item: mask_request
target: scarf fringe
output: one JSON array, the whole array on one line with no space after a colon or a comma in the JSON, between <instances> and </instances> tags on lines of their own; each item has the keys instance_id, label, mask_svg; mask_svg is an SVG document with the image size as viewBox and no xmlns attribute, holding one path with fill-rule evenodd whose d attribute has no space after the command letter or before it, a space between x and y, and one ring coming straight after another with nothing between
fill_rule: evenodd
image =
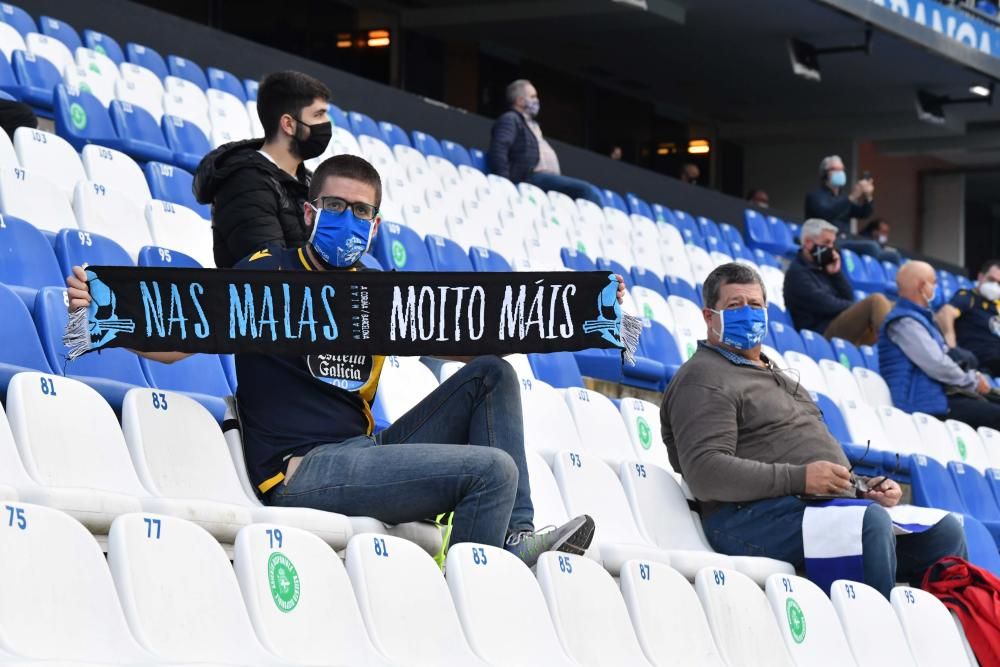
<instances>
[{"instance_id":1,"label":"scarf fringe","mask_svg":"<svg viewBox=\"0 0 1000 667\"><path fill-rule=\"evenodd\" d=\"M91 349L91 338L89 330L88 308L80 308L70 313L63 337L63 343L68 349L67 359L73 360Z\"/></svg>"},{"instance_id":2,"label":"scarf fringe","mask_svg":"<svg viewBox=\"0 0 1000 667\"><path fill-rule=\"evenodd\" d=\"M621 313L622 320L620 331L620 336L625 349L622 351L624 361L632 366L636 365L635 355L644 323L642 318L625 313Z\"/></svg>"}]
</instances>

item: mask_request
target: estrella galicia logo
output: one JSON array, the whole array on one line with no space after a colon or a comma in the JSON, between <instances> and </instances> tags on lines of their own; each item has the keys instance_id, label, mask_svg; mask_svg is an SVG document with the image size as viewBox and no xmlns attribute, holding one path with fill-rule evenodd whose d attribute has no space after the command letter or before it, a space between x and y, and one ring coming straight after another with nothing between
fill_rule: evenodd
<instances>
[{"instance_id":1,"label":"estrella galicia logo","mask_svg":"<svg viewBox=\"0 0 1000 667\"><path fill-rule=\"evenodd\" d=\"M88 309L89 331L91 338L91 348L99 348L106 344L116 337L119 332L133 333L135 329L135 321L130 319L119 319L116 314L117 299L113 291L89 269L87 275L91 298L91 303Z\"/></svg>"},{"instance_id":2,"label":"estrella galicia logo","mask_svg":"<svg viewBox=\"0 0 1000 667\"><path fill-rule=\"evenodd\" d=\"M602 290L597 299L597 319L585 320L583 327L584 333L599 333L603 338L619 347L623 346L620 335L621 307L617 300L618 282L614 274L609 274L610 283Z\"/></svg>"}]
</instances>

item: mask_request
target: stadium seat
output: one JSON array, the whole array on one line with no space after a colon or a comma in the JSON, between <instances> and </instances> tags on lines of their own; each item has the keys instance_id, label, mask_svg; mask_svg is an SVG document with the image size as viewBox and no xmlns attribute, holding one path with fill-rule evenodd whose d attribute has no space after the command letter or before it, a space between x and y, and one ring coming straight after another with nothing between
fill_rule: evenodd
<instances>
[{"instance_id":1,"label":"stadium seat","mask_svg":"<svg viewBox=\"0 0 1000 667\"><path fill-rule=\"evenodd\" d=\"M556 630L565 651L581 665L629 665L639 667L651 664L644 655L620 591L611 577L598 565L587 558L554 552L547 552L541 555L536 566L536 574Z\"/></svg>"},{"instance_id":2,"label":"stadium seat","mask_svg":"<svg viewBox=\"0 0 1000 667\"><path fill-rule=\"evenodd\" d=\"M410 140L405 131L397 125L393 123L385 121L380 121L377 126L380 131L376 136L383 139L388 146L393 147L397 145L402 145L408 147L412 147Z\"/></svg>"},{"instance_id":3,"label":"stadium seat","mask_svg":"<svg viewBox=\"0 0 1000 667\"><path fill-rule=\"evenodd\" d=\"M6 507L11 516L11 528L0 533L0 547L6 555L5 561L20 574L15 577L5 577L0 585L0 594L6 599L18 599L20 604L4 606L0 613L0 622L4 625L4 651L25 658L23 662L7 657L4 662L59 664L150 664L153 658L141 648L131 634L123 613L101 548L88 531L70 516L57 510L37 505L10 503Z\"/></svg>"},{"instance_id":4,"label":"stadium seat","mask_svg":"<svg viewBox=\"0 0 1000 667\"><path fill-rule=\"evenodd\" d=\"M107 57L117 66L121 64L125 60L123 52L119 44L112 38L105 34L88 29L83 31L83 45L87 48Z\"/></svg>"},{"instance_id":5,"label":"stadium seat","mask_svg":"<svg viewBox=\"0 0 1000 667\"><path fill-rule=\"evenodd\" d=\"M157 162L148 162L144 170L152 198L178 204L196 212L202 218L206 220L211 217L210 207L199 203L195 198L192 189L193 177L191 173L178 167Z\"/></svg>"},{"instance_id":6,"label":"stadium seat","mask_svg":"<svg viewBox=\"0 0 1000 667\"><path fill-rule=\"evenodd\" d=\"M209 118L208 103L203 94L191 83L172 77L168 77L168 82L182 82L188 90L168 90L163 98L164 104L164 118L159 121L165 133L169 124L164 120L168 116L185 121L198 127L201 133L207 137L212 134L212 122ZM176 84L169 84L176 88Z\"/></svg>"},{"instance_id":7,"label":"stadium seat","mask_svg":"<svg viewBox=\"0 0 1000 667\"><path fill-rule=\"evenodd\" d=\"M799 334L795 329L788 325L772 321L769 324L769 328L778 349L783 354L790 351L807 354L802 339Z\"/></svg>"},{"instance_id":8,"label":"stadium seat","mask_svg":"<svg viewBox=\"0 0 1000 667\"><path fill-rule=\"evenodd\" d=\"M920 435L921 441L921 451L933 458L943 466L949 461L962 459L948 430L942 421L932 416L921 413L913 413L912 417Z\"/></svg>"},{"instance_id":9,"label":"stadium seat","mask_svg":"<svg viewBox=\"0 0 1000 667\"><path fill-rule=\"evenodd\" d=\"M223 420L226 408L223 398L231 393L217 355L197 354L168 365L140 357L140 365L150 386L173 391L182 392L203 405L219 422Z\"/></svg>"},{"instance_id":10,"label":"stadium seat","mask_svg":"<svg viewBox=\"0 0 1000 667\"><path fill-rule=\"evenodd\" d=\"M651 270L638 266L632 267L629 278L631 283L637 287L641 287L652 291L661 297L665 300L668 295L662 278Z\"/></svg>"},{"instance_id":11,"label":"stadium seat","mask_svg":"<svg viewBox=\"0 0 1000 667\"><path fill-rule=\"evenodd\" d=\"M170 75L186 80L194 84L203 91L208 88L208 80L202 68L195 62L173 55L168 55L166 61L167 68Z\"/></svg>"},{"instance_id":12,"label":"stadium seat","mask_svg":"<svg viewBox=\"0 0 1000 667\"><path fill-rule=\"evenodd\" d=\"M864 361L864 366L877 373L880 372L878 355L878 351L876 347L865 345L860 345L858 349Z\"/></svg>"},{"instance_id":13,"label":"stadium seat","mask_svg":"<svg viewBox=\"0 0 1000 667\"><path fill-rule=\"evenodd\" d=\"M41 232L32 225L16 217L0 215L0 282L17 292L30 310L34 302L34 292L43 287L61 285L64 279L49 242Z\"/></svg>"},{"instance_id":14,"label":"stadium seat","mask_svg":"<svg viewBox=\"0 0 1000 667\"><path fill-rule=\"evenodd\" d=\"M206 72L209 88L223 91L232 94L242 103L246 102L246 94L243 86L239 79L231 73L227 71L212 67L207 67Z\"/></svg>"},{"instance_id":15,"label":"stadium seat","mask_svg":"<svg viewBox=\"0 0 1000 667\"><path fill-rule=\"evenodd\" d=\"M787 652L777 623L769 608L764 592L748 577L731 569L717 568L704 568L695 577L695 589L700 600L719 651L728 664L750 667L791 667L795 664Z\"/></svg>"},{"instance_id":16,"label":"stadium seat","mask_svg":"<svg viewBox=\"0 0 1000 667\"><path fill-rule=\"evenodd\" d=\"M81 266L85 264L109 266L130 266L134 263L125 250L113 240L100 234L71 229L65 229L57 232L54 244L54 253L63 275L67 276L71 274L73 266Z\"/></svg>"},{"instance_id":17,"label":"stadium seat","mask_svg":"<svg viewBox=\"0 0 1000 667\"><path fill-rule=\"evenodd\" d=\"M386 356L382 367L378 393L376 395L373 411L380 412L385 416L390 424L407 412L439 385L432 371L415 357Z\"/></svg>"},{"instance_id":18,"label":"stadium seat","mask_svg":"<svg viewBox=\"0 0 1000 667\"><path fill-rule=\"evenodd\" d=\"M259 642L251 624L229 559L222 547L201 527L178 518L154 514L133 513L116 518L108 537L108 564L130 627L140 643L159 660L177 662L234 662L247 665L274 665L279 662ZM184 582L196 570L203 579L195 596ZM285 576L294 575L285 569Z\"/></svg>"},{"instance_id":19,"label":"stadium seat","mask_svg":"<svg viewBox=\"0 0 1000 667\"><path fill-rule=\"evenodd\" d=\"M483 173L487 173L488 169L487 161L485 152L476 148L470 148L468 149L471 166Z\"/></svg>"},{"instance_id":20,"label":"stadium seat","mask_svg":"<svg viewBox=\"0 0 1000 667\"><path fill-rule=\"evenodd\" d=\"M133 266L141 247L153 244L148 227L144 224L143 209L132 200L125 196L121 187L85 180L77 183L73 200L73 205L75 216L81 230L114 238L130 255Z\"/></svg>"},{"instance_id":21,"label":"stadium seat","mask_svg":"<svg viewBox=\"0 0 1000 667\"><path fill-rule=\"evenodd\" d=\"M22 101L34 107L37 113L45 117L53 107L53 89L62 82L59 68L44 57L34 55L30 52L14 51L10 64L20 87L17 92Z\"/></svg>"},{"instance_id":22,"label":"stadium seat","mask_svg":"<svg viewBox=\"0 0 1000 667\"><path fill-rule=\"evenodd\" d=\"M124 63L119 67L121 76L115 83L115 98L120 101L143 109L149 113L158 125L163 115L163 98L165 90L161 79L147 68L129 63Z\"/></svg>"},{"instance_id":23,"label":"stadium seat","mask_svg":"<svg viewBox=\"0 0 1000 667\"><path fill-rule=\"evenodd\" d=\"M109 148L121 148L120 143L107 111L98 99L89 92L68 88L60 83L55 90L54 118L56 134L66 140L77 150L81 150L88 144L94 143Z\"/></svg>"},{"instance_id":24,"label":"stadium seat","mask_svg":"<svg viewBox=\"0 0 1000 667\"><path fill-rule=\"evenodd\" d=\"M898 617L910 650L918 667L930 667L938 665L970 665L960 630L951 620L951 614L941 601L926 591L906 586L897 586L891 591L890 600L893 609Z\"/></svg>"},{"instance_id":25,"label":"stadium seat","mask_svg":"<svg viewBox=\"0 0 1000 667\"><path fill-rule=\"evenodd\" d=\"M635 558L670 564L669 553L643 539L632 515L627 499L616 474L600 458L600 453L580 452L557 452L553 458L553 471L568 513L572 516L587 514L595 520L596 528L590 550L610 574L617 576L626 561Z\"/></svg>"},{"instance_id":26,"label":"stadium seat","mask_svg":"<svg viewBox=\"0 0 1000 667\"><path fill-rule=\"evenodd\" d=\"M826 593L808 579L790 574L776 574L768 577L765 587L766 595L786 647L796 664L802 667L810 666L852 664L849 659L850 647L836 612Z\"/></svg>"},{"instance_id":27,"label":"stadium seat","mask_svg":"<svg viewBox=\"0 0 1000 667\"><path fill-rule=\"evenodd\" d=\"M654 219L653 211L647 202L636 195L632 193L626 193L625 198L627 205L628 211L630 214L643 216L651 220Z\"/></svg>"},{"instance_id":28,"label":"stadium seat","mask_svg":"<svg viewBox=\"0 0 1000 667\"><path fill-rule=\"evenodd\" d=\"M616 467L621 461L635 458L636 454L631 445L631 439L615 404L608 398L593 390L578 387L564 390L563 395L573 417L584 451Z\"/></svg>"},{"instance_id":29,"label":"stadium seat","mask_svg":"<svg viewBox=\"0 0 1000 667\"><path fill-rule=\"evenodd\" d=\"M455 242L442 236L430 235L424 238L434 271L472 271L472 266L468 254Z\"/></svg>"},{"instance_id":30,"label":"stadium seat","mask_svg":"<svg viewBox=\"0 0 1000 667\"><path fill-rule=\"evenodd\" d=\"M257 104L255 100L246 102L246 111L250 121L250 136L255 139L263 139L265 136L265 132L262 125L257 108Z\"/></svg>"},{"instance_id":31,"label":"stadium seat","mask_svg":"<svg viewBox=\"0 0 1000 667\"><path fill-rule=\"evenodd\" d=\"M822 360L836 360L833 350L829 342L819 333L807 329L803 329L798 333L802 339L806 353L818 363Z\"/></svg>"},{"instance_id":32,"label":"stadium seat","mask_svg":"<svg viewBox=\"0 0 1000 667\"><path fill-rule=\"evenodd\" d=\"M840 363L827 359L818 360L818 365L823 374L825 382L829 390L829 395L834 398L840 404L847 400L853 400L860 403L864 401L862 394L854 375ZM870 379L866 373L866 381Z\"/></svg>"},{"instance_id":33,"label":"stadium seat","mask_svg":"<svg viewBox=\"0 0 1000 667\"><path fill-rule=\"evenodd\" d=\"M990 460L976 431L963 422L949 419L945 421L945 425L951 437L954 446L952 459L964 463L977 469L982 473L991 467Z\"/></svg>"},{"instance_id":34,"label":"stadium seat","mask_svg":"<svg viewBox=\"0 0 1000 667\"><path fill-rule=\"evenodd\" d=\"M346 566L365 625L376 649L394 663L413 665L439 665L443 664L486 665L473 652L466 639L446 584L435 562L412 543L393 537L366 533L353 536L347 547Z\"/></svg>"},{"instance_id":35,"label":"stadium seat","mask_svg":"<svg viewBox=\"0 0 1000 667\"><path fill-rule=\"evenodd\" d=\"M380 226L379 233L375 236L372 253L383 266L392 270L413 271L433 271L433 266L424 244L417 233L404 225L388 222Z\"/></svg>"},{"instance_id":36,"label":"stadium seat","mask_svg":"<svg viewBox=\"0 0 1000 667\"><path fill-rule=\"evenodd\" d=\"M426 156L434 156L442 158L443 154L438 140L434 137L418 130L413 130L410 135L412 142L412 146Z\"/></svg>"},{"instance_id":37,"label":"stadium seat","mask_svg":"<svg viewBox=\"0 0 1000 667\"><path fill-rule=\"evenodd\" d=\"M206 92L209 120L212 126L213 134L219 131L229 132L235 140L251 138L251 125L245 101L226 91L209 88Z\"/></svg>"},{"instance_id":38,"label":"stadium seat","mask_svg":"<svg viewBox=\"0 0 1000 667\"><path fill-rule=\"evenodd\" d=\"M985 427L980 427L977 432L981 441L988 460L990 469L996 469L1000 470L1000 432L991 428Z\"/></svg>"},{"instance_id":39,"label":"stadium seat","mask_svg":"<svg viewBox=\"0 0 1000 667\"><path fill-rule=\"evenodd\" d=\"M536 378L541 380L556 388L564 388L583 387L584 383L574 356L571 352L557 352L542 354L534 353L528 355L529 362Z\"/></svg>"},{"instance_id":40,"label":"stadium seat","mask_svg":"<svg viewBox=\"0 0 1000 667\"><path fill-rule=\"evenodd\" d=\"M356 111L352 111L347 114L352 133L356 136L366 135L378 139L383 139L383 135L377 123L368 115Z\"/></svg>"},{"instance_id":41,"label":"stadium seat","mask_svg":"<svg viewBox=\"0 0 1000 667\"><path fill-rule=\"evenodd\" d=\"M900 623L889 602L875 589L862 583L841 579L831 585L830 597L841 623L856 662L863 667L881 665L886 663L912 665L916 664L910 651Z\"/></svg>"},{"instance_id":42,"label":"stadium seat","mask_svg":"<svg viewBox=\"0 0 1000 667\"><path fill-rule=\"evenodd\" d=\"M560 255L564 266L573 271L592 271L597 270L592 260L583 252L568 247L560 249Z\"/></svg>"},{"instance_id":43,"label":"stadium seat","mask_svg":"<svg viewBox=\"0 0 1000 667\"><path fill-rule=\"evenodd\" d=\"M68 88L87 91L97 97L106 109L115 98L116 71L102 72L96 64L86 67L77 63L65 69L63 81Z\"/></svg>"},{"instance_id":44,"label":"stadium seat","mask_svg":"<svg viewBox=\"0 0 1000 667\"><path fill-rule=\"evenodd\" d=\"M126 43L125 55L128 62L144 67L154 73L158 78L163 79L168 75L168 70L166 62L158 52L151 48L131 42Z\"/></svg>"},{"instance_id":45,"label":"stadium seat","mask_svg":"<svg viewBox=\"0 0 1000 667\"><path fill-rule=\"evenodd\" d=\"M179 251L157 246L145 246L140 251L137 264L143 267L172 268L203 268L201 264L194 258Z\"/></svg>"},{"instance_id":46,"label":"stadium seat","mask_svg":"<svg viewBox=\"0 0 1000 667\"><path fill-rule=\"evenodd\" d=\"M74 189L78 181L86 179L86 175L78 154L67 141L56 135L26 127L19 127L14 133L14 146L21 167L39 175L43 174L68 201L72 201Z\"/></svg>"},{"instance_id":47,"label":"stadium seat","mask_svg":"<svg viewBox=\"0 0 1000 667\"><path fill-rule=\"evenodd\" d=\"M440 141L440 146L444 157L450 161L456 166L463 165L473 167L469 153L465 147L452 141L444 139Z\"/></svg>"},{"instance_id":48,"label":"stadium seat","mask_svg":"<svg viewBox=\"0 0 1000 667\"><path fill-rule=\"evenodd\" d=\"M995 541L1000 542L1000 510L994 497L990 484L980 472L970 465L952 461L947 466L958 493L969 513L977 519L989 530Z\"/></svg>"},{"instance_id":49,"label":"stadium seat","mask_svg":"<svg viewBox=\"0 0 1000 667\"><path fill-rule=\"evenodd\" d=\"M576 425L560 390L554 388L543 380L531 378L521 378L521 399L525 449L540 454L548 463L557 452L582 449Z\"/></svg>"},{"instance_id":50,"label":"stadium seat","mask_svg":"<svg viewBox=\"0 0 1000 667\"><path fill-rule=\"evenodd\" d=\"M51 372L51 367L39 340L28 308L19 296L5 285L0 285L0 307L4 315L5 326L0 329L0 395L6 392L8 383L13 376L22 371L40 371L46 373Z\"/></svg>"},{"instance_id":51,"label":"stadium seat","mask_svg":"<svg viewBox=\"0 0 1000 667\"><path fill-rule=\"evenodd\" d=\"M668 296L676 296L697 304L701 304L701 299L699 294L692 285L682 278L672 275L666 275L663 282Z\"/></svg>"},{"instance_id":52,"label":"stadium seat","mask_svg":"<svg viewBox=\"0 0 1000 667\"><path fill-rule=\"evenodd\" d=\"M792 380L798 383L807 390L831 396L835 394L829 388L817 363L811 358L802 353L791 350L786 350L781 353L788 368L784 369Z\"/></svg>"},{"instance_id":53,"label":"stadium seat","mask_svg":"<svg viewBox=\"0 0 1000 667\"><path fill-rule=\"evenodd\" d=\"M744 221L748 246L755 250L759 250L781 256L792 249L781 239L772 238L772 226L762 214L752 209L745 209L744 214Z\"/></svg>"},{"instance_id":54,"label":"stadium seat","mask_svg":"<svg viewBox=\"0 0 1000 667\"><path fill-rule=\"evenodd\" d=\"M36 57L45 59L55 66L60 73L73 64L73 53L76 48L80 47L79 38L74 36L77 43L71 44L62 40L58 30L53 31L47 30L49 26L43 16L40 33L30 33L24 36L27 52ZM64 26L55 21L56 25Z\"/></svg>"},{"instance_id":55,"label":"stadium seat","mask_svg":"<svg viewBox=\"0 0 1000 667\"><path fill-rule=\"evenodd\" d=\"M854 344L842 338L835 337L830 340L833 349L834 359L850 370L857 368L865 369L866 365L862 354Z\"/></svg>"},{"instance_id":56,"label":"stadium seat","mask_svg":"<svg viewBox=\"0 0 1000 667\"><path fill-rule=\"evenodd\" d=\"M469 256L472 264L475 271L482 272L507 272L511 271L511 267L507 259L503 256L485 247L478 247L474 246L469 248Z\"/></svg>"},{"instance_id":57,"label":"stadium seat","mask_svg":"<svg viewBox=\"0 0 1000 667\"><path fill-rule=\"evenodd\" d=\"M19 218L28 222L40 230L54 232L64 228L77 228L77 222L69 202L62 196L52 196L53 186L43 175L17 166L3 166L0 171L0 210L4 215Z\"/></svg>"},{"instance_id":58,"label":"stadium seat","mask_svg":"<svg viewBox=\"0 0 1000 667\"><path fill-rule=\"evenodd\" d=\"M88 145L83 148L81 155L85 176L79 178L104 183L114 183L117 190L143 208L151 198L148 184L139 165L127 155L119 151L94 145Z\"/></svg>"},{"instance_id":59,"label":"stadium seat","mask_svg":"<svg viewBox=\"0 0 1000 667\"><path fill-rule=\"evenodd\" d=\"M109 113L119 140L118 148L140 161L153 161L170 162L173 156L173 151L167 147L158 120L146 110L128 103L115 100L110 104Z\"/></svg>"},{"instance_id":60,"label":"stadium seat","mask_svg":"<svg viewBox=\"0 0 1000 667\"><path fill-rule=\"evenodd\" d=\"M877 408L881 406L892 406L892 399L888 387L882 377L875 372L871 371L866 368L855 366L852 371L860 392L861 396L865 402L873 408Z\"/></svg>"},{"instance_id":61,"label":"stadium seat","mask_svg":"<svg viewBox=\"0 0 1000 667\"><path fill-rule=\"evenodd\" d=\"M22 36L32 32L37 32L38 30L36 23L30 14L22 8L6 3L0 3L0 21L8 24L14 27Z\"/></svg>"},{"instance_id":62,"label":"stadium seat","mask_svg":"<svg viewBox=\"0 0 1000 667\"><path fill-rule=\"evenodd\" d=\"M209 222L187 207L159 200L150 200L144 209L144 216L155 245L167 248L173 248L193 257L205 268L214 268L212 229Z\"/></svg>"},{"instance_id":63,"label":"stadium seat","mask_svg":"<svg viewBox=\"0 0 1000 667\"><path fill-rule=\"evenodd\" d=\"M43 15L39 17L38 24L42 34L55 39L59 41L66 46L71 52L82 45L80 38L76 30L66 22Z\"/></svg>"},{"instance_id":64,"label":"stadium seat","mask_svg":"<svg viewBox=\"0 0 1000 667\"><path fill-rule=\"evenodd\" d=\"M510 552L496 547L465 543L455 545L449 549L445 566L447 584L466 637L472 649L479 657L493 665L508 665L512 667L529 664L559 665L566 667L576 664L564 653L538 583L524 563Z\"/></svg>"}]
</instances>

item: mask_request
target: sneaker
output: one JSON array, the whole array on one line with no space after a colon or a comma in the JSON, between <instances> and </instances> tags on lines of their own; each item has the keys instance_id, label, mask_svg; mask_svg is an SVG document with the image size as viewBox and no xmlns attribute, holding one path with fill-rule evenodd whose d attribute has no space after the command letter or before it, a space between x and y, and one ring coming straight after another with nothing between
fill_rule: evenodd
<instances>
[{"instance_id":1,"label":"sneaker","mask_svg":"<svg viewBox=\"0 0 1000 667\"><path fill-rule=\"evenodd\" d=\"M541 554L548 551L558 551L578 555L583 555L592 542L596 524L589 515L582 515L572 519L558 528L549 526L536 531L523 531L509 534L505 542L505 549L519 557L528 567L533 567Z\"/></svg>"}]
</instances>

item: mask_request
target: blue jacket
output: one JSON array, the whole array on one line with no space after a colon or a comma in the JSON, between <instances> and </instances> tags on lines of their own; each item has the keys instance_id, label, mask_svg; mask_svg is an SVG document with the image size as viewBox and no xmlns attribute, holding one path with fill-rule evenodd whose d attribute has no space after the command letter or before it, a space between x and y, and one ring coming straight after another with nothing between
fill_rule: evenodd
<instances>
[{"instance_id":1,"label":"blue jacket","mask_svg":"<svg viewBox=\"0 0 1000 667\"><path fill-rule=\"evenodd\" d=\"M909 317L920 323L937 343L945 346L945 341L934 323L932 311L922 307L907 299L901 298L887 316L880 330L878 343L880 372L889 387L895 407L907 412L922 412L933 415L944 415L948 409L947 398L942 384L929 376L908 358L900 347L893 342L887 334L888 328L893 322L903 318Z\"/></svg>"},{"instance_id":2,"label":"blue jacket","mask_svg":"<svg viewBox=\"0 0 1000 667\"><path fill-rule=\"evenodd\" d=\"M490 145L488 155L488 165L491 173L505 177L515 183L528 180L538 165L540 155L538 140L521 113L515 110L510 110L501 115L495 122L492 128Z\"/></svg>"},{"instance_id":3,"label":"blue jacket","mask_svg":"<svg viewBox=\"0 0 1000 667\"><path fill-rule=\"evenodd\" d=\"M786 271L783 290L785 305L796 329L809 329L822 334L831 321L843 311L853 305L853 289L843 269L833 276L815 264L805 260L800 252L794 258Z\"/></svg>"},{"instance_id":4,"label":"blue jacket","mask_svg":"<svg viewBox=\"0 0 1000 667\"><path fill-rule=\"evenodd\" d=\"M841 188L839 194L835 194L824 185L820 185L818 188L807 194L805 202L805 218L819 218L827 221L837 226L841 233L850 233L850 218L864 219L871 216L874 211L874 206L870 201L860 205L855 204L848 199L849 187Z\"/></svg>"}]
</instances>

